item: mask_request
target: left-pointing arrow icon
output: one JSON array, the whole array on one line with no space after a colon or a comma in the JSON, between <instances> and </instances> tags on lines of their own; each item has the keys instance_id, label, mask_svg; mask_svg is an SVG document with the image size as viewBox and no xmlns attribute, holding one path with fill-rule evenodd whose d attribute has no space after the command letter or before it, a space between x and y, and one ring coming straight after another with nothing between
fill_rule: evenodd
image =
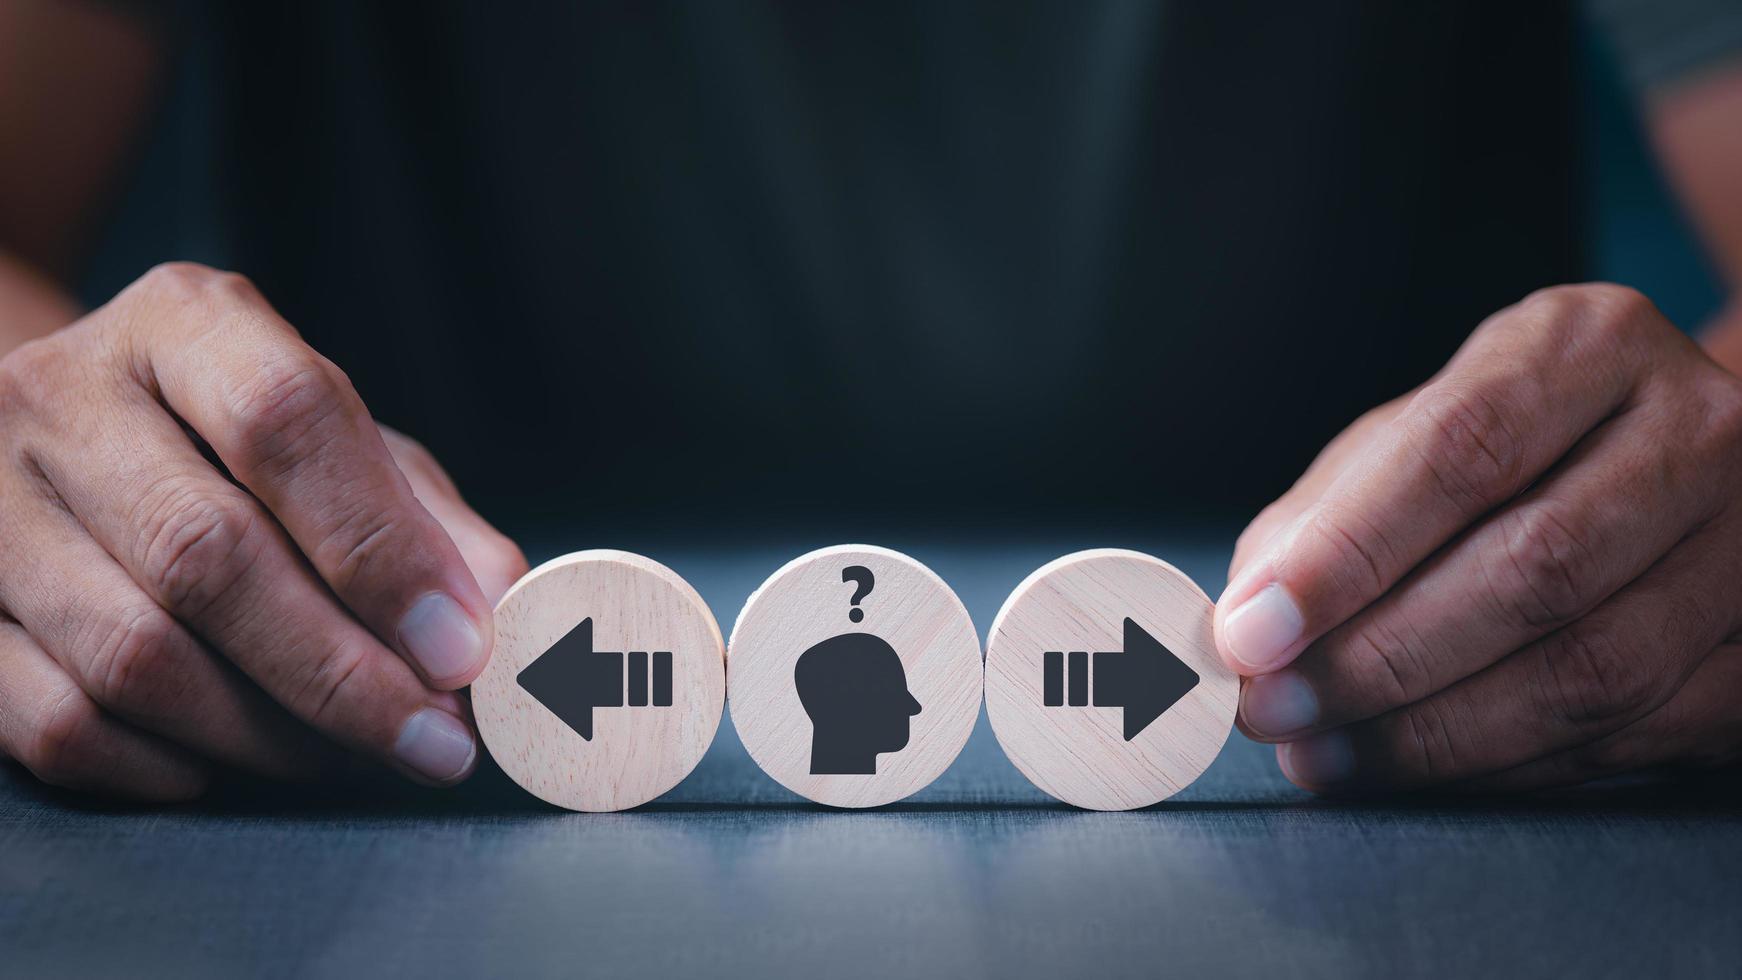
<instances>
[{"instance_id":1,"label":"left-pointing arrow icon","mask_svg":"<svg viewBox=\"0 0 1742 980\"><path fill-rule=\"evenodd\" d=\"M597 652L593 650L593 622L590 617L585 619L517 674L518 684L586 741L593 737L593 708L618 707L623 706L623 652Z\"/></svg>"}]
</instances>

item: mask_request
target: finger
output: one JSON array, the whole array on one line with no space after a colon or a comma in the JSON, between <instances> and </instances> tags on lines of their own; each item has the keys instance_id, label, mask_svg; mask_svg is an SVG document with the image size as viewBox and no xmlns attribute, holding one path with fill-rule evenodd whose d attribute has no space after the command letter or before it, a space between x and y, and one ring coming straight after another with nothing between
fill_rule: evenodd
<instances>
[{"instance_id":1,"label":"finger","mask_svg":"<svg viewBox=\"0 0 1742 980\"><path fill-rule=\"evenodd\" d=\"M493 604L530 569L521 549L468 505L444 470L419 443L383 426L382 433L396 462L406 477L418 499L440 523L457 547L486 598Z\"/></svg>"},{"instance_id":2,"label":"finger","mask_svg":"<svg viewBox=\"0 0 1742 980\"><path fill-rule=\"evenodd\" d=\"M235 670L221 663L137 585L64 509L26 488L11 484L0 491L9 504L0 515L0 538L6 541L7 576L0 580L0 602L94 702L128 723L224 763L286 780L314 776L328 750L313 733L290 717Z\"/></svg>"},{"instance_id":3,"label":"finger","mask_svg":"<svg viewBox=\"0 0 1742 980\"><path fill-rule=\"evenodd\" d=\"M487 599L494 604L528 571L530 567L520 547L502 534L463 504L432 501L429 506L431 513L436 515L455 543Z\"/></svg>"},{"instance_id":4,"label":"finger","mask_svg":"<svg viewBox=\"0 0 1742 980\"><path fill-rule=\"evenodd\" d=\"M1514 793L1574 785L1654 766L1688 764L1707 767L1730 765L1742 758L1742 712L1737 711L1737 692L1742 690L1742 644L1731 644L1713 652L1668 702L1644 718L1598 740L1510 769L1461 783L1456 788L1474 793Z\"/></svg>"},{"instance_id":5,"label":"finger","mask_svg":"<svg viewBox=\"0 0 1742 980\"><path fill-rule=\"evenodd\" d=\"M455 689L469 683L486 663L491 635L491 609L452 541L414 495L392 459L373 420L341 370L307 346L245 280L190 266L160 272L154 285L163 303L176 307L169 331L145 332L135 361L148 387L209 444L231 474L267 507L334 592L376 635L408 659L434 688Z\"/></svg>"},{"instance_id":6,"label":"finger","mask_svg":"<svg viewBox=\"0 0 1742 980\"><path fill-rule=\"evenodd\" d=\"M1703 481L1678 479L1672 447L1681 447L1702 422L1634 408L1602 424L1533 489L1427 560L1384 596L1318 640L1287 668L1254 678L1243 693L1241 727L1258 740L1283 740L1369 718L1424 698L1500 660L1509 653L1582 616L1642 572L1694 526L1712 517L1716 506Z\"/></svg>"},{"instance_id":7,"label":"finger","mask_svg":"<svg viewBox=\"0 0 1742 980\"><path fill-rule=\"evenodd\" d=\"M1495 316L1472 336L1442 376L1425 386L1316 502L1273 539L1265 554L1248 565L1216 606L1215 627L1219 651L1242 674L1267 673L1286 665L1311 641L1378 598L1414 566L1481 515L1520 492L1594 426L1626 403L1641 359L1630 353L1651 307L1631 291L1585 287L1577 291L1547 291Z\"/></svg>"},{"instance_id":8,"label":"finger","mask_svg":"<svg viewBox=\"0 0 1742 980\"><path fill-rule=\"evenodd\" d=\"M1276 534L1321 497L1327 488L1366 444L1402 407L1409 396L1404 396L1365 413L1324 447L1290 490L1259 513L1237 539L1228 573L1229 580L1237 578L1240 572L1272 539Z\"/></svg>"},{"instance_id":9,"label":"finger","mask_svg":"<svg viewBox=\"0 0 1742 980\"><path fill-rule=\"evenodd\" d=\"M429 691L409 666L355 621L320 581L260 504L208 466L169 416L153 405L103 411L101 427L80 419L64 420L54 444L79 446L77 454L56 454L38 446L40 469L69 509L149 596L240 669L291 714L342 745L394 764L410 777L439 785L457 782L470 773L477 755L460 700L454 694Z\"/></svg>"},{"instance_id":10,"label":"finger","mask_svg":"<svg viewBox=\"0 0 1742 980\"><path fill-rule=\"evenodd\" d=\"M1742 555L1731 536L1715 525L1707 527L1589 615L1436 695L1370 720L1280 745L1278 758L1291 781L1314 790L1395 790L1449 783L1501 771L1610 734L1653 711L1681 687L1694 668L1738 626L1728 610L1734 583L1742 580Z\"/></svg>"},{"instance_id":11,"label":"finger","mask_svg":"<svg viewBox=\"0 0 1742 980\"><path fill-rule=\"evenodd\" d=\"M201 795L208 783L208 772L197 759L157 738L140 732L104 713L15 622L0 617L0 749L46 783L80 791L152 801L180 801Z\"/></svg>"}]
</instances>

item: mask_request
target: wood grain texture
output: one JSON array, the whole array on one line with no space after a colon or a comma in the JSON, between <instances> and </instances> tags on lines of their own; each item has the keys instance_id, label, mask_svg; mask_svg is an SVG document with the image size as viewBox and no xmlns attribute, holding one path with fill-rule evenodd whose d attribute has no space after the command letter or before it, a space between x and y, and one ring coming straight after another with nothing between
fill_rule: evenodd
<instances>
[{"instance_id":1,"label":"wood grain texture","mask_svg":"<svg viewBox=\"0 0 1742 980\"><path fill-rule=\"evenodd\" d=\"M494 759L516 783L545 801L574 810L614 812L648 802L674 787L696 766L712 741L723 713L725 689L722 637L713 615L695 590L668 568L640 555L597 549L559 557L532 570L505 594L495 612L496 641L489 666L472 687L473 707L482 739ZM594 648L601 651L672 651L672 706L608 707L593 711L594 737L587 741L519 685L516 675L587 617L593 618Z\"/></svg>"},{"instance_id":2,"label":"wood grain texture","mask_svg":"<svg viewBox=\"0 0 1742 980\"><path fill-rule=\"evenodd\" d=\"M788 789L818 802L839 807L871 807L902 799L932 783L955 759L974 727L981 701L983 674L978 634L963 604L941 578L910 557L887 549L845 544L808 553L783 566L749 597L732 631L727 657L732 719L748 753L766 773ZM920 710L910 718L906 746L876 755L875 773L812 773L814 726L800 697L794 674L801 655L830 637L867 632L889 643L901 661L907 687ZM863 622L849 620L854 584L842 580L842 569L856 564L872 570L876 585L862 600Z\"/></svg>"},{"instance_id":3,"label":"wood grain texture","mask_svg":"<svg viewBox=\"0 0 1742 980\"><path fill-rule=\"evenodd\" d=\"M1169 797L1195 780L1214 760L1230 734L1237 708L1238 679L1216 655L1211 630L1212 602L1188 576L1159 559L1131 551L1100 549L1068 554L1041 567L1021 583L1002 606L989 633L986 669L986 702L990 723L1011 762L1041 789L1062 801L1093 810L1126 810L1150 805ZM1129 617L1199 675L1199 684L1129 741L1124 738L1121 707L1047 706L1042 701L1045 651L1121 651L1124 618Z\"/></svg>"}]
</instances>

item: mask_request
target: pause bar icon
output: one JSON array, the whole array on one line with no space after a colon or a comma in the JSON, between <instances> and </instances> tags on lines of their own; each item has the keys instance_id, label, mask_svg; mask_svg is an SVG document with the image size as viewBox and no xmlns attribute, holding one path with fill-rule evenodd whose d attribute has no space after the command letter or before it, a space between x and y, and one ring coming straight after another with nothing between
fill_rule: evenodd
<instances>
[{"instance_id":1,"label":"pause bar icon","mask_svg":"<svg viewBox=\"0 0 1742 980\"><path fill-rule=\"evenodd\" d=\"M1068 688L1068 705L1073 706L1087 706L1089 702L1090 679L1089 674L1089 654L1085 651L1069 651L1068 656L1068 686L1067 681L1066 661L1067 655L1065 651L1046 651L1043 656L1043 705L1053 707L1066 705Z\"/></svg>"},{"instance_id":2,"label":"pause bar icon","mask_svg":"<svg viewBox=\"0 0 1742 980\"><path fill-rule=\"evenodd\" d=\"M585 740L593 739L593 709L648 706L667 707L673 704L673 655L671 651L594 651L593 646L593 620L589 616L516 675L520 686Z\"/></svg>"},{"instance_id":3,"label":"pause bar icon","mask_svg":"<svg viewBox=\"0 0 1742 980\"><path fill-rule=\"evenodd\" d=\"M668 651L655 651L651 653L651 671L649 667L649 653L645 651L629 651L627 655L627 663L624 672L627 685L627 706L645 706L649 704L649 689L651 680L651 705L656 706L672 706L672 653Z\"/></svg>"},{"instance_id":4,"label":"pause bar icon","mask_svg":"<svg viewBox=\"0 0 1742 980\"><path fill-rule=\"evenodd\" d=\"M1197 672L1130 617L1123 619L1123 651L1082 651L1044 651L1043 656L1043 702L1045 706L1092 706L1123 709L1123 738L1129 742L1198 685L1200 678ZM1091 661L1094 673L1091 699Z\"/></svg>"}]
</instances>

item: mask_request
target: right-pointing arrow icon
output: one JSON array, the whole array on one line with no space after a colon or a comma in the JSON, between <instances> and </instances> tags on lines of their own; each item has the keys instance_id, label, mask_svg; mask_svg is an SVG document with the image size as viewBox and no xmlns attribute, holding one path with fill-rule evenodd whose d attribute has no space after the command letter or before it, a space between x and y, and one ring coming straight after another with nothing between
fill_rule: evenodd
<instances>
[{"instance_id":1,"label":"right-pointing arrow icon","mask_svg":"<svg viewBox=\"0 0 1742 980\"><path fill-rule=\"evenodd\" d=\"M1123 623L1123 651L1093 653L1093 706L1123 708L1123 738L1129 742L1200 683L1201 676L1128 616ZM1066 654L1062 651L1049 651L1044 654L1044 703L1050 707L1066 704ZM1088 654L1073 651L1069 657L1069 703L1076 707L1089 703Z\"/></svg>"},{"instance_id":2,"label":"right-pointing arrow icon","mask_svg":"<svg viewBox=\"0 0 1742 980\"><path fill-rule=\"evenodd\" d=\"M1093 702L1095 706L1123 708L1123 735L1128 742L1193 689L1200 681L1199 675L1128 616L1123 623L1123 652L1095 652Z\"/></svg>"}]
</instances>

